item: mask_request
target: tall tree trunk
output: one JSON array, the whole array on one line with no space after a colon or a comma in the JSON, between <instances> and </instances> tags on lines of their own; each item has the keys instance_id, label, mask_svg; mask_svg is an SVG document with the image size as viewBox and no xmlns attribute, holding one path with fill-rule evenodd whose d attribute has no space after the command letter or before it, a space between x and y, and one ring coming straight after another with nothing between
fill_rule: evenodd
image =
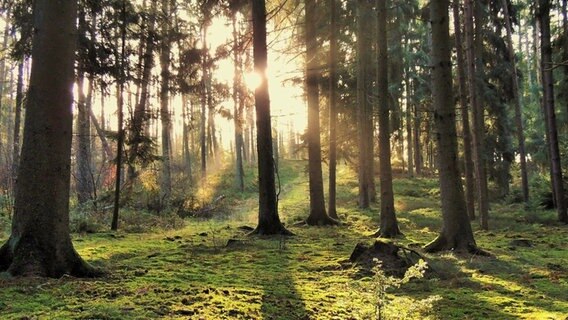
<instances>
[{"instance_id":1,"label":"tall tree trunk","mask_svg":"<svg viewBox=\"0 0 568 320\"><path fill-rule=\"evenodd\" d=\"M144 50L142 62L142 73L140 83L140 92L134 111L130 128L130 148L128 158L128 180L136 178L136 169L135 165L139 150L139 145L143 142L144 129L149 118L149 112L147 109L149 98L149 87L151 80L152 70L154 66L155 34L155 23L157 12L157 1L150 1L150 10L147 24L148 28L144 46Z\"/></svg>"},{"instance_id":2,"label":"tall tree trunk","mask_svg":"<svg viewBox=\"0 0 568 320\"><path fill-rule=\"evenodd\" d=\"M237 189L242 192L244 192L244 176L242 144L243 124L241 97L243 94L241 82L242 78L240 55L242 54L239 43L240 39L237 29L237 12L232 12L233 42L233 51L234 69L233 90L234 115L235 131L235 176Z\"/></svg>"},{"instance_id":3,"label":"tall tree trunk","mask_svg":"<svg viewBox=\"0 0 568 320\"><path fill-rule=\"evenodd\" d=\"M208 59L207 34L208 30L207 21L202 27L203 46L202 49L202 63L201 96L201 106L200 129L200 143L201 165L201 176L203 180L207 175L207 111L207 86L209 85L208 80L208 66L207 68Z\"/></svg>"},{"instance_id":4,"label":"tall tree trunk","mask_svg":"<svg viewBox=\"0 0 568 320\"><path fill-rule=\"evenodd\" d=\"M18 169L20 160L20 141L21 119L22 109L24 97L23 87L24 83L24 61L20 61L18 65L18 70L16 90L16 104L14 114L13 140L12 159L12 173L13 185L16 186Z\"/></svg>"},{"instance_id":5,"label":"tall tree trunk","mask_svg":"<svg viewBox=\"0 0 568 320\"><path fill-rule=\"evenodd\" d=\"M92 199L91 194L93 190L91 164L91 150L89 113L86 98L84 91L84 71L82 69L80 63L77 80L78 92L78 101L77 106L78 112L76 126L77 135L76 164L77 176L76 180L77 186L77 198L79 204L83 204Z\"/></svg>"},{"instance_id":6,"label":"tall tree trunk","mask_svg":"<svg viewBox=\"0 0 568 320\"><path fill-rule=\"evenodd\" d=\"M463 134L465 181L465 195L467 212L469 217L472 222L475 218L475 193L474 166L472 156L472 142L467 95L468 88L467 85L466 62L464 57L463 42L459 10L460 5L460 1L454 0L453 5L454 26L457 62L457 66L459 90L459 101L460 103L463 127L462 130Z\"/></svg>"},{"instance_id":7,"label":"tall tree trunk","mask_svg":"<svg viewBox=\"0 0 568 320\"><path fill-rule=\"evenodd\" d=\"M430 17L432 28L432 90L436 131L436 141L438 146L439 174L443 222L441 233L437 238L425 247L426 251L431 252L447 250L478 252L470 223L467 215L461 178L459 171L458 161L455 105L453 103L451 64L451 48L449 30L448 0L433 0L430 4Z\"/></svg>"},{"instance_id":8,"label":"tall tree trunk","mask_svg":"<svg viewBox=\"0 0 568 320\"><path fill-rule=\"evenodd\" d=\"M380 202L381 206L380 219L380 226L376 235L388 238L392 238L401 234L398 225L394 205L394 199L392 179L389 114L388 48L387 47L387 14L386 1L380 0L376 0L378 21L377 30L378 69L377 67L378 79L377 83L378 89L378 93L379 115L378 119L379 125L379 152L380 172Z\"/></svg>"},{"instance_id":9,"label":"tall tree trunk","mask_svg":"<svg viewBox=\"0 0 568 320\"><path fill-rule=\"evenodd\" d=\"M488 209L487 181L484 154L484 133L485 129L484 118L484 111L482 99L479 90L481 86L477 86L478 78L482 73L481 66L481 61L482 57L476 52L476 45L474 42L474 27L473 22L474 4L474 0L465 0L465 8L466 50L468 70L468 83L473 116L472 136L473 140L473 152L476 182L478 207L482 230L488 230ZM481 43L481 32L477 31L476 36L477 48ZM478 30L482 29L481 21L476 21Z\"/></svg>"},{"instance_id":10,"label":"tall tree trunk","mask_svg":"<svg viewBox=\"0 0 568 320\"><path fill-rule=\"evenodd\" d=\"M259 188L259 216L258 225L252 233L266 235L282 234L287 235L292 234L281 224L278 212L278 204L275 185L274 162L272 151L270 104L268 85L268 80L266 75L267 63L266 16L265 0L252 0L253 45L253 50L255 71L261 76L261 84L255 91L255 101L257 124L257 144Z\"/></svg>"},{"instance_id":11,"label":"tall tree trunk","mask_svg":"<svg viewBox=\"0 0 568 320\"><path fill-rule=\"evenodd\" d=\"M331 218L338 219L336 204L336 179L337 157L337 95L336 91L337 85L337 72L338 38L339 32L338 17L337 0L329 0L330 16L330 32L329 70L329 170L328 209L328 213Z\"/></svg>"},{"instance_id":12,"label":"tall tree trunk","mask_svg":"<svg viewBox=\"0 0 568 320\"><path fill-rule=\"evenodd\" d=\"M69 227L69 192L73 118L72 111L73 97L70 89L74 83L75 39L76 32L77 2L71 1L37 0L34 3L34 33L32 55L32 69L29 94L26 105L25 129L15 202L15 211L10 239L0 248L0 272L6 271L11 275L60 277L67 273L73 276L92 276L98 273L83 261L73 247Z\"/></svg>"},{"instance_id":13,"label":"tall tree trunk","mask_svg":"<svg viewBox=\"0 0 568 320\"><path fill-rule=\"evenodd\" d=\"M555 111L554 90L553 91L554 82L552 70L552 50L550 30L550 8L551 4L549 0L539 0L539 5L537 17L541 27L541 67L543 83L543 92L546 121L548 125L549 148L551 165L552 180L554 185L553 191L556 199L556 203L559 221L568 223L568 218L564 191L561 161L559 149L557 127Z\"/></svg>"},{"instance_id":14,"label":"tall tree trunk","mask_svg":"<svg viewBox=\"0 0 568 320\"><path fill-rule=\"evenodd\" d=\"M310 213L305 223L311 225L323 225L334 224L337 222L331 218L326 214L323 186L323 179L321 163L321 145L319 115L319 65L316 57L318 49L316 24L317 20L316 9L316 0L305 0L305 30L306 52L306 90L308 106L308 127L307 132L308 150L309 183L310 205Z\"/></svg>"},{"instance_id":15,"label":"tall tree trunk","mask_svg":"<svg viewBox=\"0 0 568 320\"><path fill-rule=\"evenodd\" d=\"M368 161L373 157L368 137L372 134L372 115L367 97L367 92L369 72L367 67L370 65L370 52L371 44L370 33L366 29L370 23L369 14L372 10L367 0L357 0L357 52L357 109L358 143L359 150L358 165L358 179L359 185L358 196L360 208L369 208L371 200L370 197L371 192L370 179L373 175L372 168L372 161ZM368 124L371 120L371 125Z\"/></svg>"},{"instance_id":16,"label":"tall tree trunk","mask_svg":"<svg viewBox=\"0 0 568 320\"><path fill-rule=\"evenodd\" d=\"M163 28L162 26L163 36L161 41L160 54L161 77L160 98L161 136L162 154L162 166L160 182L160 198L163 209L169 205L171 193L171 118L169 106L170 66L171 61L170 52L171 48L170 31L170 0L162 0Z\"/></svg>"},{"instance_id":17,"label":"tall tree trunk","mask_svg":"<svg viewBox=\"0 0 568 320\"><path fill-rule=\"evenodd\" d=\"M117 73L117 122L118 132L115 179L114 202L113 213L111 223L111 231L118 231L118 225L122 176L122 164L124 145L124 111L124 87L126 79L126 22L126 0L122 0L121 7L120 45L121 46L120 55L116 57L117 65L119 69Z\"/></svg>"},{"instance_id":18,"label":"tall tree trunk","mask_svg":"<svg viewBox=\"0 0 568 320\"><path fill-rule=\"evenodd\" d=\"M7 57L3 57L5 58L0 59L0 111L4 109L4 105L3 100L4 94L5 82L7 70L6 65ZM11 24L10 26L11 5L9 5L5 13L5 22L3 35L2 52L6 52L8 48L8 41L10 37L10 32ZM3 150L3 141L4 140L0 139L0 154ZM2 114L4 112L0 112L0 121ZM2 160L0 158L0 163Z\"/></svg>"},{"instance_id":19,"label":"tall tree trunk","mask_svg":"<svg viewBox=\"0 0 568 320\"><path fill-rule=\"evenodd\" d=\"M191 104L187 95L188 94L182 94L182 119L183 123L182 142L183 161L184 167L184 173L188 180L191 184L192 178L192 163L191 159L190 138L190 126L188 123L191 118Z\"/></svg>"},{"instance_id":20,"label":"tall tree trunk","mask_svg":"<svg viewBox=\"0 0 568 320\"><path fill-rule=\"evenodd\" d=\"M412 121L412 106L414 102L412 96L412 90L410 78L410 71L409 64L408 61L405 70L406 107L405 113L406 117L405 121L406 123L407 147L408 171L408 176L413 179L414 176L414 169L413 146ZM405 46L408 51L408 35L405 39Z\"/></svg>"},{"instance_id":21,"label":"tall tree trunk","mask_svg":"<svg viewBox=\"0 0 568 320\"><path fill-rule=\"evenodd\" d=\"M422 175L422 160L421 137L421 129L420 131L421 123L421 119L419 111L419 107L416 103L414 106L414 125L413 129L414 143L414 160L416 172L418 176Z\"/></svg>"}]
</instances>

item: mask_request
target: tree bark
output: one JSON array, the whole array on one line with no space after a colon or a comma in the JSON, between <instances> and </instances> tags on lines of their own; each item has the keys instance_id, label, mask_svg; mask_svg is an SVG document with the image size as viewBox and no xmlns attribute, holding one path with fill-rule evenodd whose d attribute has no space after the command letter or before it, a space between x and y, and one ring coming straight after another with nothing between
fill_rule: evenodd
<instances>
[{"instance_id":1,"label":"tree bark","mask_svg":"<svg viewBox=\"0 0 568 320\"><path fill-rule=\"evenodd\" d=\"M394 199L392 179L391 156L389 114L389 90L387 34L387 14L386 1L380 0L376 0L378 17L377 34L378 66L377 70L378 76L377 87L378 85L379 123L379 139L380 185L380 202L381 206L380 219L380 226L376 235L388 238L392 238L401 234L398 225L394 205Z\"/></svg>"},{"instance_id":2,"label":"tree bark","mask_svg":"<svg viewBox=\"0 0 568 320\"><path fill-rule=\"evenodd\" d=\"M467 212L470 220L475 220L475 194L474 165L472 157L472 141L469 114L469 108L467 98L467 93L468 89L467 85L466 62L464 57L463 42L459 10L460 5L460 1L454 0L453 4L454 26L456 50L459 91L459 98L461 109L463 128L464 159L465 183L465 195Z\"/></svg>"},{"instance_id":3,"label":"tree bark","mask_svg":"<svg viewBox=\"0 0 568 320\"><path fill-rule=\"evenodd\" d=\"M157 12L157 1L151 1L150 9L148 21L148 31L145 39L143 59L142 60L142 74L140 82L140 93L135 107L129 134L130 148L128 158L128 178L133 180L136 176L136 169L135 165L139 150L139 146L143 139L145 125L149 117L147 108L149 97L149 87L151 80L152 70L154 66L155 28L155 23Z\"/></svg>"},{"instance_id":4,"label":"tree bark","mask_svg":"<svg viewBox=\"0 0 568 320\"><path fill-rule=\"evenodd\" d=\"M13 185L16 186L17 184L17 175L19 166L20 158L20 140L21 120L22 108L24 97L23 89L24 81L23 79L24 75L24 63L22 60L18 65L18 70L16 90L16 103L14 115L13 141L12 160L12 173Z\"/></svg>"},{"instance_id":5,"label":"tree bark","mask_svg":"<svg viewBox=\"0 0 568 320\"><path fill-rule=\"evenodd\" d=\"M69 226L69 192L73 119L72 110L73 97L71 88L74 82L74 70L76 35L77 2L56 0L37 0L34 4L34 34L32 54L32 68L29 92L26 106L25 129L15 202L15 211L10 239L0 248L0 272L4 271L13 276L36 276L59 277L65 274L76 276L97 276L97 271L83 261L73 247L71 240Z\"/></svg>"},{"instance_id":6,"label":"tree bark","mask_svg":"<svg viewBox=\"0 0 568 320\"><path fill-rule=\"evenodd\" d=\"M478 79L482 73L480 69L482 65L481 61L482 57L476 54L476 49L481 43L481 34L479 31L482 27L481 22L477 21L476 44L474 44L474 27L473 22L474 0L465 0L465 20L468 74L468 83L473 116L472 137L473 155L476 181L478 208L482 230L488 230L488 213L487 180L483 146L485 137L484 110L481 95L479 91L480 86L477 85Z\"/></svg>"},{"instance_id":7,"label":"tree bark","mask_svg":"<svg viewBox=\"0 0 568 320\"><path fill-rule=\"evenodd\" d=\"M160 99L161 132L162 160L162 164L160 182L160 200L162 204L162 208L166 208L169 204L171 193L171 118L169 106L170 66L171 61L170 52L171 48L170 31L170 0L162 0L163 28L162 26L163 36L161 41L160 56L161 76Z\"/></svg>"},{"instance_id":8,"label":"tree bark","mask_svg":"<svg viewBox=\"0 0 568 320\"><path fill-rule=\"evenodd\" d=\"M272 152L272 147L270 107L270 103L268 87L268 80L266 75L267 63L266 16L265 0L252 0L252 7L253 39L253 51L255 71L261 76L261 84L255 91L255 102L257 130L257 144L259 191L259 219L257 227L253 232L254 234L269 235L279 234L286 235L292 234L282 225L278 213L278 207L275 184L274 163Z\"/></svg>"},{"instance_id":9,"label":"tree bark","mask_svg":"<svg viewBox=\"0 0 568 320\"><path fill-rule=\"evenodd\" d=\"M368 82L369 74L368 67L370 64L370 52L371 44L370 33L366 29L369 24L369 14L372 10L367 0L358 0L357 3L357 98L357 123L359 155L358 160L358 184L359 182L358 197L359 207L364 209L369 208L371 200L371 180L373 174L372 169L372 163L373 155L371 150L372 140L369 143L369 136L372 135L372 115L368 99Z\"/></svg>"},{"instance_id":10,"label":"tree bark","mask_svg":"<svg viewBox=\"0 0 568 320\"><path fill-rule=\"evenodd\" d=\"M552 50L550 30L550 8L551 4L549 0L539 0L539 7L537 13L537 18L540 23L541 37L541 68L543 84L543 92L545 113L548 126L549 149L551 165L551 178L554 187L553 190L556 200L558 220L568 224L567 208L565 198L560 154L555 110L554 89L554 82L552 70Z\"/></svg>"},{"instance_id":11,"label":"tree bark","mask_svg":"<svg viewBox=\"0 0 568 320\"><path fill-rule=\"evenodd\" d=\"M239 44L240 38L237 28L237 11L232 12L233 42L233 51L234 69L233 90L234 115L235 133L235 181L237 188L240 192L244 192L244 184L243 151L243 119L241 99L241 95L243 95L242 84L241 59L242 51Z\"/></svg>"},{"instance_id":12,"label":"tree bark","mask_svg":"<svg viewBox=\"0 0 568 320\"><path fill-rule=\"evenodd\" d=\"M126 0L122 0L121 9L120 40L120 47L121 45L120 55L116 57L117 65L119 69L117 73L117 123L118 131L115 179L114 202L113 213L111 223L111 230L116 231L118 230L120 199L122 176L122 165L124 145L124 111L124 87L126 79L126 69L125 71L126 62Z\"/></svg>"},{"instance_id":13,"label":"tree bark","mask_svg":"<svg viewBox=\"0 0 568 320\"><path fill-rule=\"evenodd\" d=\"M434 117L436 128L436 142L438 147L439 175L442 208L443 224L440 235L432 242L425 247L426 251L431 252L447 250L474 252L478 251L467 214L460 174L458 165L457 142L455 106L453 104L451 63L451 50L449 30L448 0L433 0L430 4L430 17L432 28L432 90L434 110Z\"/></svg>"},{"instance_id":14,"label":"tree bark","mask_svg":"<svg viewBox=\"0 0 568 320\"><path fill-rule=\"evenodd\" d=\"M316 11L316 0L305 0L305 30L306 52L306 90L308 106L308 127L307 132L308 150L309 183L310 205L310 212L306 222L309 225L323 225L336 224L336 221L330 218L327 214L325 206L323 187L323 177L321 163L321 145L319 115L319 88L318 84L320 75L317 57L317 43L316 24L317 20Z\"/></svg>"},{"instance_id":15,"label":"tree bark","mask_svg":"<svg viewBox=\"0 0 568 320\"><path fill-rule=\"evenodd\" d=\"M338 218L336 206L336 189L337 157L337 95L336 91L337 85L337 66L338 44L337 38L340 31L337 20L337 7L336 0L329 0L330 16L330 35L329 39L330 43L329 62L329 136L329 164L328 199L328 213L330 217L337 220Z\"/></svg>"}]
</instances>

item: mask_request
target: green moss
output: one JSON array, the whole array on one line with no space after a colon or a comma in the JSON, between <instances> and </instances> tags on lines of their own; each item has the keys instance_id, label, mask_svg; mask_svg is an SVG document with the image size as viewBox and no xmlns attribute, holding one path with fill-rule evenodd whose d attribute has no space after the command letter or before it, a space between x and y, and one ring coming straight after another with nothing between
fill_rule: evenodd
<instances>
[{"instance_id":1,"label":"green moss","mask_svg":"<svg viewBox=\"0 0 568 320\"><path fill-rule=\"evenodd\" d=\"M292 226L293 222L305 219L308 208L307 185L303 161L281 161L280 175L282 186L279 203L282 218L296 237L246 237L240 226L255 226L257 203L252 189L242 194L232 190L231 168L227 168L211 181L208 196L227 195L227 214L208 220L186 219L184 228L165 231L159 229L138 233L117 233L76 234L73 238L76 248L86 260L109 271L106 278L86 280L68 278L56 279L0 279L0 314L7 319L26 317L64 319L70 318L131 319L165 318L172 319L334 319L363 318L375 309L363 292L372 287L368 279L358 280L357 269L346 262L356 242L372 240L367 237L377 227L378 209L360 210L356 208L356 176L347 167L340 167L338 179L338 211L344 226L327 228ZM458 257L451 253L427 256L434 271L429 278L413 282L389 293L394 308L406 306L412 301L434 295L443 297L435 306L435 316L440 319L562 319L568 312L568 285L566 277L568 256L564 227L550 222L555 213L538 211L545 218L529 219L520 206L494 203L491 209L491 232L481 232L473 222L477 243L495 257ZM439 230L441 222L435 179L396 179L395 186L398 215L405 238L397 239L398 243L415 248L433 239ZM529 239L534 247L517 247L510 244L513 239ZM247 183L254 185L254 169L248 168ZM229 239L241 239L226 248Z\"/></svg>"}]
</instances>

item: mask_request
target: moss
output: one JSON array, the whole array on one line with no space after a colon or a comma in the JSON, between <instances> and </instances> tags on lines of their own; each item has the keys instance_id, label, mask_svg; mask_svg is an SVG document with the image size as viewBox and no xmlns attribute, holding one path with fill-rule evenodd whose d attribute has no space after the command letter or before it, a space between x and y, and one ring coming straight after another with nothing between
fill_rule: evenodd
<instances>
[{"instance_id":1,"label":"moss","mask_svg":"<svg viewBox=\"0 0 568 320\"><path fill-rule=\"evenodd\" d=\"M340 227L314 228L291 226L293 222L307 218L307 183L302 171L306 163L299 161L281 161L282 191L280 195L280 212L287 226L295 233L295 237L245 238L246 232L238 228L244 225L254 227L256 220L256 201L253 190L243 195L224 189L232 187L231 179L218 178L212 182L210 196L226 193L229 214L208 220L186 219L182 229L156 229L139 233L102 233L74 235L74 243L81 256L94 265L110 271L107 277L96 279L82 280L65 277L56 280L36 279L0 279L0 312L4 318L56 318L147 319L151 318L196 319L360 319L375 310L361 291L372 288L369 279L358 280L357 269L346 262L356 243L369 240L368 235L377 228L378 213L376 209L360 210L356 208L356 176L347 167L340 167L338 179L339 185L338 212L344 224ZM494 254L494 258L472 256L463 258L450 253L426 256L434 271L432 277L413 282L389 293L395 307L408 305L408 299L422 299L432 295L440 295L443 299L435 304L435 316L440 319L519 319L563 318L568 312L568 285L566 277L568 256L564 227L548 224L547 220L529 221L520 206L494 203L492 207L492 231L480 233L475 222L476 240L480 246ZM435 237L441 223L435 179L397 179L394 186L400 225L407 237L396 240L402 245L417 248ZM511 247L511 240L521 238L533 241L534 247ZM233 246L225 247L229 239L243 239ZM253 183L254 175L247 176L248 183Z\"/></svg>"}]
</instances>

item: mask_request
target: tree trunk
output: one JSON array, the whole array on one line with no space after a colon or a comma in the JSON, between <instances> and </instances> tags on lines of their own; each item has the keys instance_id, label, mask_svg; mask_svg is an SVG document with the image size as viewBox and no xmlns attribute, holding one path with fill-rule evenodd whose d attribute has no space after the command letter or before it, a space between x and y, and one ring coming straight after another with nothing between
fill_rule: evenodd
<instances>
[{"instance_id":1,"label":"tree trunk","mask_svg":"<svg viewBox=\"0 0 568 320\"><path fill-rule=\"evenodd\" d=\"M507 4L507 0L502 0L501 3L503 7L503 11L505 16L505 24L507 31L507 45L509 49L509 60L511 60L511 69L513 77L513 94L515 106L515 122L517 129L517 141L519 145L519 155L521 163L521 182L523 193L523 199L526 205L529 201L529 183L527 165L527 159L525 149L525 135L523 127L523 119L521 99L519 84L519 78L517 74L517 65L515 61L515 51L513 45L513 29L511 26L511 17L509 13L509 8Z\"/></svg>"},{"instance_id":2,"label":"tree trunk","mask_svg":"<svg viewBox=\"0 0 568 320\"><path fill-rule=\"evenodd\" d=\"M307 132L308 150L309 183L310 205L310 213L305 223L311 225L321 225L336 224L336 221L330 218L326 213L323 186L323 179L321 163L321 145L319 115L319 88L318 86L320 74L318 61L316 57L318 49L316 29L316 0L305 0L305 30L306 52L306 90L308 106L308 127Z\"/></svg>"},{"instance_id":3,"label":"tree trunk","mask_svg":"<svg viewBox=\"0 0 568 320\"><path fill-rule=\"evenodd\" d=\"M72 1L36 0L34 4L34 34L32 54L32 68L29 93L26 106L25 129L15 202L15 211L10 239L0 248L0 272L4 271L13 276L36 276L59 277L65 274L76 276L93 276L99 273L83 261L73 247L71 240L69 226L69 193L73 115L71 111L73 100L71 88L74 82L75 42L77 10L77 2Z\"/></svg>"},{"instance_id":4,"label":"tree trunk","mask_svg":"<svg viewBox=\"0 0 568 320\"><path fill-rule=\"evenodd\" d=\"M0 59L0 110L4 109L3 99L4 95L5 82L6 78L6 70L7 70L6 66L7 56L3 57L5 58ZM8 41L10 37L10 33L11 25L10 26L11 5L9 5L5 13L5 18L6 16L3 35L2 52L7 52L8 48ZM0 138L0 152L4 151L3 150L3 142ZM0 111L0 120L2 115ZM0 158L0 163L2 160Z\"/></svg>"},{"instance_id":5,"label":"tree trunk","mask_svg":"<svg viewBox=\"0 0 568 320\"><path fill-rule=\"evenodd\" d=\"M191 104L190 100L186 94L182 94L182 126L183 124L182 133L182 143L183 161L184 173L187 179L190 184L192 181L192 165L191 160L190 137L190 126L188 123L191 118Z\"/></svg>"},{"instance_id":6,"label":"tree trunk","mask_svg":"<svg viewBox=\"0 0 568 320\"><path fill-rule=\"evenodd\" d=\"M24 97L23 89L24 81L23 79L24 75L24 63L22 60L18 65L18 70L16 90L16 103L14 115L13 141L12 160L12 173L13 185L16 186L17 184L17 177L20 159L20 140L21 120L22 108Z\"/></svg>"},{"instance_id":7,"label":"tree trunk","mask_svg":"<svg viewBox=\"0 0 568 320\"><path fill-rule=\"evenodd\" d=\"M381 0L377 0L378 25L377 26L378 38L377 36L378 64L378 79L377 83L378 87L379 120L379 139L380 185L380 202L381 206L380 219L380 227L376 234L378 236L389 238L395 237L401 234L398 225L394 205L394 199L392 179L391 156L389 114L388 48L387 47L387 14L386 1Z\"/></svg>"},{"instance_id":8,"label":"tree trunk","mask_svg":"<svg viewBox=\"0 0 568 320\"><path fill-rule=\"evenodd\" d=\"M266 20L266 13L265 0L252 0L252 7L253 39L253 50L255 71L261 76L261 84L255 91L255 102L257 125L257 146L259 190L259 219L258 224L253 233L257 234L266 235L282 234L287 235L292 234L281 224L278 212L278 204L276 195L274 165L274 161L272 153L272 147L270 107L270 103L268 87L268 80L266 75L267 61Z\"/></svg>"},{"instance_id":9,"label":"tree trunk","mask_svg":"<svg viewBox=\"0 0 568 320\"><path fill-rule=\"evenodd\" d=\"M207 175L207 111L207 91L206 86L208 86L208 70L207 66L208 62L207 31L208 26L205 23L202 27L203 46L202 49L202 68L201 91L201 106L200 129L200 143L201 165L201 176L203 180Z\"/></svg>"},{"instance_id":10,"label":"tree trunk","mask_svg":"<svg viewBox=\"0 0 568 320\"><path fill-rule=\"evenodd\" d=\"M81 205L92 199L91 194L93 190L91 163L91 152L90 125L89 112L84 89L85 76L83 63L79 62L77 79L78 97L77 107L78 111L76 125L76 170L77 174L76 179L76 188L78 204ZM85 26L84 13L80 12L79 33Z\"/></svg>"},{"instance_id":11,"label":"tree trunk","mask_svg":"<svg viewBox=\"0 0 568 320\"><path fill-rule=\"evenodd\" d=\"M481 61L482 57L476 54L476 46L474 43L474 28L473 24L474 0L465 0L465 20L467 56L468 74L469 76L468 81L470 97L470 103L472 107L473 118L472 135L473 141L472 141L477 193L478 208L482 230L488 230L488 210L487 181L483 146L485 133L484 116L484 110L481 95L478 91L481 87L477 85L478 77L483 73L480 69L482 65ZM476 35L477 47L482 42L479 38L481 35L479 31L482 26L479 21L475 21L478 22Z\"/></svg>"},{"instance_id":12,"label":"tree trunk","mask_svg":"<svg viewBox=\"0 0 568 320\"><path fill-rule=\"evenodd\" d=\"M154 64L155 21L157 12L157 1L151 1L150 9L148 21L148 29L144 46L145 48L142 61L142 74L140 82L140 93L138 96L130 129L130 151L128 157L128 180L136 178L136 169L135 165L139 150L139 144L143 142L144 129L149 117L149 113L147 109L149 97L149 87L151 80L152 71Z\"/></svg>"},{"instance_id":13,"label":"tree trunk","mask_svg":"<svg viewBox=\"0 0 568 320\"><path fill-rule=\"evenodd\" d=\"M475 218L475 193L474 166L472 156L472 141L469 116L469 110L467 98L467 93L468 89L467 85L466 62L464 57L463 42L459 10L460 1L454 0L453 5L454 24L457 62L457 67L459 86L459 98L461 109L463 128L464 159L465 183L465 190L466 206L469 219L473 221Z\"/></svg>"},{"instance_id":14,"label":"tree trunk","mask_svg":"<svg viewBox=\"0 0 568 320\"><path fill-rule=\"evenodd\" d=\"M337 7L336 0L329 0L330 13L330 35L329 39L330 43L329 62L329 172L328 207L328 212L330 217L334 219L338 219L336 204L336 179L337 157L337 95L336 91L337 85L337 66L338 44L337 38L340 32L337 20Z\"/></svg>"},{"instance_id":15,"label":"tree trunk","mask_svg":"<svg viewBox=\"0 0 568 320\"><path fill-rule=\"evenodd\" d=\"M372 162L368 160L373 158L368 138L372 133L372 115L367 97L368 93L367 87L369 74L368 67L370 64L370 53L371 43L370 34L367 29L369 22L369 16L371 8L367 0L357 0L357 7L357 87L357 116L358 138L359 155L358 160L358 176L359 188L358 190L359 208L369 208L371 200L370 196L372 188L370 184L373 173L371 170Z\"/></svg>"},{"instance_id":16,"label":"tree trunk","mask_svg":"<svg viewBox=\"0 0 568 320\"><path fill-rule=\"evenodd\" d=\"M559 222L568 223L568 218L564 191L561 161L559 149L554 96L554 82L552 70L552 50L550 30L550 8L551 4L549 0L539 0L539 7L537 12L537 16L541 29L541 67L543 83L543 92L546 121L548 125L549 148L551 165L551 179L554 186L553 190L556 200L556 204Z\"/></svg>"},{"instance_id":17,"label":"tree trunk","mask_svg":"<svg viewBox=\"0 0 568 320\"><path fill-rule=\"evenodd\" d=\"M443 222L442 230L438 238L425 247L426 251L431 252L447 250L478 252L467 214L458 162L455 106L453 104L451 64L451 50L449 30L448 0L435 0L430 3L430 17L432 28L432 90L436 131L436 140L438 148L439 174Z\"/></svg>"},{"instance_id":18,"label":"tree trunk","mask_svg":"<svg viewBox=\"0 0 568 320\"><path fill-rule=\"evenodd\" d=\"M414 143L414 160L416 172L418 176L422 175L422 159L421 138L421 129L420 131L421 123L421 119L420 114L418 109L418 105L414 105L414 125L413 129Z\"/></svg>"},{"instance_id":19,"label":"tree trunk","mask_svg":"<svg viewBox=\"0 0 568 320\"><path fill-rule=\"evenodd\" d=\"M170 66L171 60L170 54L171 46L169 21L170 17L170 0L162 0L163 25L162 29L163 33L163 37L161 41L160 56L161 76L160 99L161 132L162 158L162 166L160 182L160 200L162 204L162 208L166 208L169 204L171 193L171 117L169 107Z\"/></svg>"},{"instance_id":20,"label":"tree trunk","mask_svg":"<svg viewBox=\"0 0 568 320\"><path fill-rule=\"evenodd\" d=\"M126 72L125 68L126 64L126 6L126 0L122 0L120 34L121 45L120 56L117 55L116 59L119 69L117 75L117 118L118 136L117 143L116 168L115 178L114 201L113 213L111 223L111 231L118 231L118 224L120 201L120 197L122 177L122 164L124 145L124 121L123 117L124 101L124 87L126 79Z\"/></svg>"},{"instance_id":21,"label":"tree trunk","mask_svg":"<svg viewBox=\"0 0 568 320\"><path fill-rule=\"evenodd\" d=\"M233 89L234 117L235 129L235 181L237 188L240 192L244 192L244 176L242 144L243 126L243 118L241 104L243 92L241 83L242 79L241 57L242 51L239 44L240 38L237 29L237 12L232 12L233 42L234 42L233 49L234 70Z\"/></svg>"}]
</instances>

